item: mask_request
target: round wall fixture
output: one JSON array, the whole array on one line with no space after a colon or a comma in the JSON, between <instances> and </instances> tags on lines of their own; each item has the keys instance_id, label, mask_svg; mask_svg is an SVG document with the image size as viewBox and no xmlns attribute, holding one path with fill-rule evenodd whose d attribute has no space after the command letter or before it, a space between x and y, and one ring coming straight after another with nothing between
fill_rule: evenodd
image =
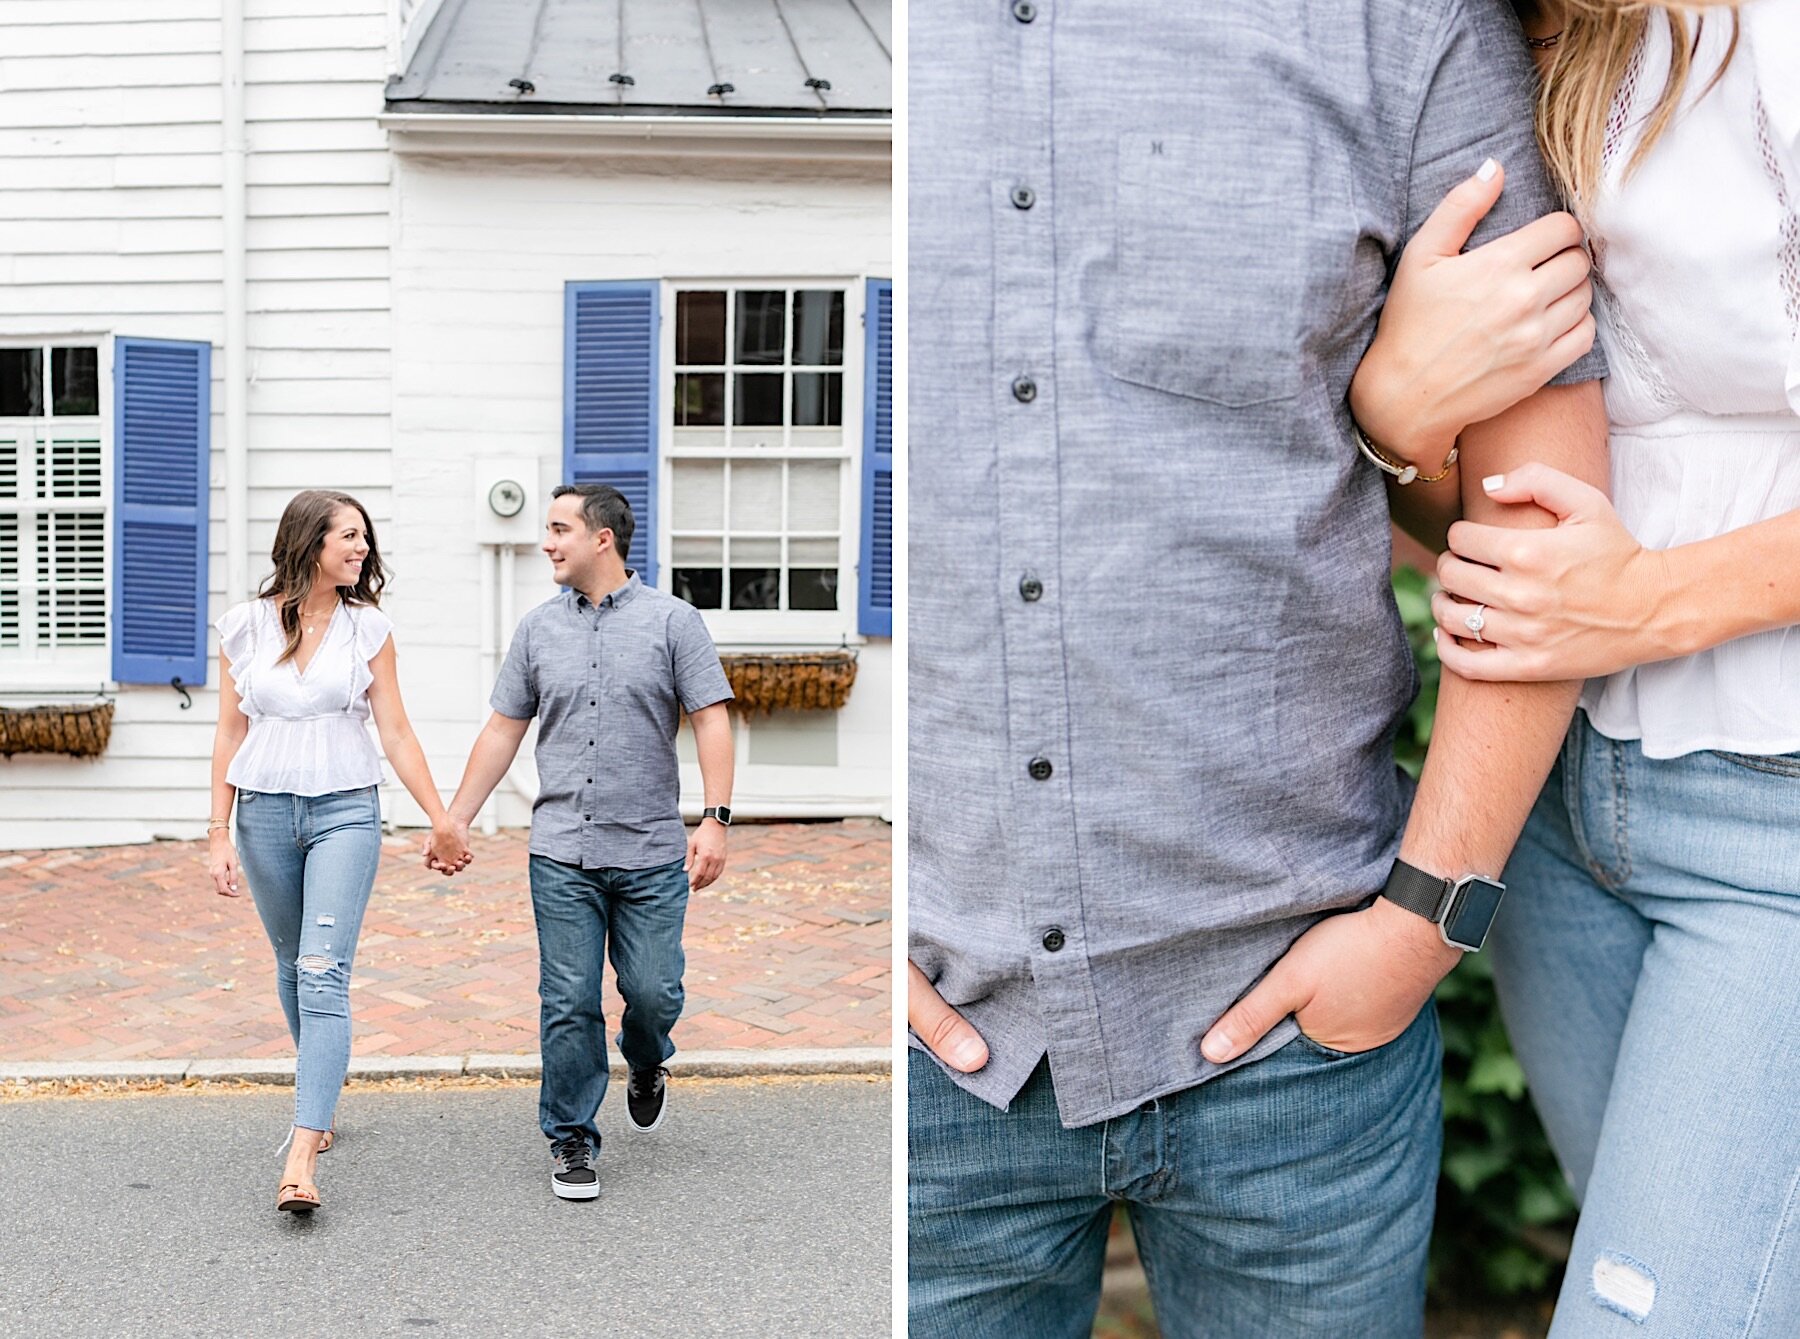
<instances>
[{"instance_id":1,"label":"round wall fixture","mask_svg":"<svg viewBox=\"0 0 1800 1339\"><path fill-rule=\"evenodd\" d=\"M495 483L491 488L488 495L488 503L495 514L503 518L510 518L519 514L525 502L525 491L520 484L512 480L502 480Z\"/></svg>"}]
</instances>

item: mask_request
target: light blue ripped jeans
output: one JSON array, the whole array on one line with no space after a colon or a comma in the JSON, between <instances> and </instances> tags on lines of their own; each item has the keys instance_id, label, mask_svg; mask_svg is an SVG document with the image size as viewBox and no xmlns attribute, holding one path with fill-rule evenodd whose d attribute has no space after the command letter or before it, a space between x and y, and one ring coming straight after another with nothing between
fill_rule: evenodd
<instances>
[{"instance_id":1,"label":"light blue ripped jeans","mask_svg":"<svg viewBox=\"0 0 1800 1339\"><path fill-rule=\"evenodd\" d=\"M1509 891L1490 940L1504 1017L1553 1145L1583 1208L1551 1331L1553 1339L1782 1339L1800 1337L1800 755L1767 757L1701 752L1670 760L1647 760L1637 743L1602 737L1580 712L1505 874Z\"/></svg>"},{"instance_id":2,"label":"light blue ripped jeans","mask_svg":"<svg viewBox=\"0 0 1800 1339\"><path fill-rule=\"evenodd\" d=\"M275 955L277 992L297 1051L295 1125L307 1129L329 1131L347 1070L351 1043L349 980L357 939L379 861L381 845L378 793L374 786L313 797L241 790L237 792L238 856Z\"/></svg>"}]
</instances>

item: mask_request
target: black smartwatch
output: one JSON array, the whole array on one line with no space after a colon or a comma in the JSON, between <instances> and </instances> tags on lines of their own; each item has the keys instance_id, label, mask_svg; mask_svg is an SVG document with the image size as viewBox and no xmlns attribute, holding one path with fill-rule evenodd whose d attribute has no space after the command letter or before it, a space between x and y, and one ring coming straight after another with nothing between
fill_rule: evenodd
<instances>
[{"instance_id":1,"label":"black smartwatch","mask_svg":"<svg viewBox=\"0 0 1800 1339\"><path fill-rule=\"evenodd\" d=\"M719 822L722 826L729 827L731 823L731 810L725 806L714 806L703 809L701 819L712 818Z\"/></svg>"},{"instance_id":2,"label":"black smartwatch","mask_svg":"<svg viewBox=\"0 0 1800 1339\"><path fill-rule=\"evenodd\" d=\"M1468 875L1456 880L1431 874L1397 859L1381 896L1437 925L1444 942L1466 953L1481 950L1505 893L1504 883L1478 875Z\"/></svg>"}]
</instances>

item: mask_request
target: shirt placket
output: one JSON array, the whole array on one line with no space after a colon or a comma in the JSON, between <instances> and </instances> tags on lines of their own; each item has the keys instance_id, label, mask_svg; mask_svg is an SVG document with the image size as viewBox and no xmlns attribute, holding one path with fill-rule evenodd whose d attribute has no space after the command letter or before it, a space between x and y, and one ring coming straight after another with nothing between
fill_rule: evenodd
<instances>
[{"instance_id":1,"label":"shirt placket","mask_svg":"<svg viewBox=\"0 0 1800 1339\"><path fill-rule=\"evenodd\" d=\"M589 748L583 759L584 771L582 853L582 866L589 869L604 867L600 836L603 817L599 809L599 742L602 738L598 703L602 698L601 692L604 657L601 653L607 603L603 602L589 609L589 667L580 701L585 703Z\"/></svg>"},{"instance_id":2,"label":"shirt placket","mask_svg":"<svg viewBox=\"0 0 1800 1339\"><path fill-rule=\"evenodd\" d=\"M1004 765L1009 782L1012 880L1060 1102L1065 1109L1092 1109L1109 1097L1077 870L1077 818L1074 805L1059 559L1062 549L1054 357L1056 262L1054 229L1052 65L1055 0L1009 0L1000 11L1006 31L998 45L992 84L994 171L988 190L994 254L993 368L999 503L1000 571L1009 753Z\"/></svg>"}]
</instances>

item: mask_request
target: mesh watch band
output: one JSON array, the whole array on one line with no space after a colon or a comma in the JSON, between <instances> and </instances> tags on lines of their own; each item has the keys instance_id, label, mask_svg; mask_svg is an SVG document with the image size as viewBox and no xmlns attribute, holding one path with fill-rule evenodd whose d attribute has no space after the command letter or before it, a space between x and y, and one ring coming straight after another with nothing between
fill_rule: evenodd
<instances>
[{"instance_id":1,"label":"mesh watch band","mask_svg":"<svg viewBox=\"0 0 1800 1339\"><path fill-rule=\"evenodd\" d=\"M1453 886L1452 880L1432 874L1397 859L1381 895L1402 907L1435 923L1439 921Z\"/></svg>"}]
</instances>

